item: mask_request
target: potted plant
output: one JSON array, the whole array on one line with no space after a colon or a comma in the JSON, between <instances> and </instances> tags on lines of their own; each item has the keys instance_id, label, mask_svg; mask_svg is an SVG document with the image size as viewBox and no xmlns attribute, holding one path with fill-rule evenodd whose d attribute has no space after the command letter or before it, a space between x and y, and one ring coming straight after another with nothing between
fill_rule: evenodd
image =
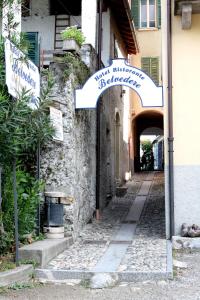
<instances>
[{"instance_id":1,"label":"potted plant","mask_svg":"<svg viewBox=\"0 0 200 300\"><path fill-rule=\"evenodd\" d=\"M85 38L81 30L76 27L78 26L70 26L72 27L67 27L65 30L61 31L61 36L63 40L63 50L72 51L74 51L79 52L80 48L85 40Z\"/></svg>"}]
</instances>

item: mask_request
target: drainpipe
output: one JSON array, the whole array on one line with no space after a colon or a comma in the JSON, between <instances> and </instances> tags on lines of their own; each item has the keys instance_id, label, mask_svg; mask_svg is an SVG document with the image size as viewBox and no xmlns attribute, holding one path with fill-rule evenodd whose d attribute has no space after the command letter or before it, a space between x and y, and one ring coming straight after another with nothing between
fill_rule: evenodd
<instances>
[{"instance_id":1,"label":"drainpipe","mask_svg":"<svg viewBox=\"0 0 200 300\"><path fill-rule=\"evenodd\" d=\"M100 97L97 103L96 118L97 122L96 120L96 219L99 220L100 218L100 214L99 210L100 206L100 127L101 107L101 99ZM102 39L102 0L99 0L98 3L99 12L98 25L98 70L102 69L101 68L101 59Z\"/></svg>"},{"instance_id":2,"label":"drainpipe","mask_svg":"<svg viewBox=\"0 0 200 300\"><path fill-rule=\"evenodd\" d=\"M167 0L167 49L168 71L168 142L169 162L168 160L169 168L169 172L168 176L169 184L169 202L170 224L170 237L171 239L174 234L174 170L173 143L174 139L173 134L173 117L172 96L172 39L171 34L172 30L171 25L171 0Z\"/></svg>"}]
</instances>

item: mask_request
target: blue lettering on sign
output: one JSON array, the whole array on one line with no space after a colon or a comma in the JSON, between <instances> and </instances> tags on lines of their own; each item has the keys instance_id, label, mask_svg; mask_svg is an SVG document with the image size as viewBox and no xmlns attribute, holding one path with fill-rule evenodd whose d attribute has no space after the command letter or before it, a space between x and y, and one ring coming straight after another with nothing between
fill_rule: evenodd
<instances>
[{"instance_id":1,"label":"blue lettering on sign","mask_svg":"<svg viewBox=\"0 0 200 300\"><path fill-rule=\"evenodd\" d=\"M118 77L112 76L112 77L106 80L104 79L100 79L98 83L98 89L100 89L100 90L113 83L126 83L135 87L136 88L140 88L141 86L136 80L132 80L130 76L128 77Z\"/></svg>"},{"instance_id":2,"label":"blue lettering on sign","mask_svg":"<svg viewBox=\"0 0 200 300\"><path fill-rule=\"evenodd\" d=\"M99 82L99 88L100 90L106 86L106 83L104 79L101 79Z\"/></svg>"},{"instance_id":3,"label":"blue lettering on sign","mask_svg":"<svg viewBox=\"0 0 200 300\"><path fill-rule=\"evenodd\" d=\"M12 68L13 72L24 80L32 87L35 89L36 87L36 83L33 78L32 78L30 74L28 74L24 71L22 67L19 66L19 61L18 59L14 59L14 64L13 62Z\"/></svg>"}]
</instances>

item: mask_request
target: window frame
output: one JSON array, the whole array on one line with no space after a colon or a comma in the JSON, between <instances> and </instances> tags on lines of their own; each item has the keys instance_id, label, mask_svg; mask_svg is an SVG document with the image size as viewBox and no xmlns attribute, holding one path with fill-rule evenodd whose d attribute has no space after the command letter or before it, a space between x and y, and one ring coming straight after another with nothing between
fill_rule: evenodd
<instances>
[{"instance_id":1,"label":"window frame","mask_svg":"<svg viewBox=\"0 0 200 300\"><path fill-rule=\"evenodd\" d=\"M142 1L140 0L139 3L139 28L141 29L145 29L145 28L149 29L153 29L158 28L157 19L157 2L158 1L154 0L154 18L155 26L150 26L150 6L149 4L150 0L146 0L147 3L146 8L147 24L146 26L142 26Z\"/></svg>"}]
</instances>

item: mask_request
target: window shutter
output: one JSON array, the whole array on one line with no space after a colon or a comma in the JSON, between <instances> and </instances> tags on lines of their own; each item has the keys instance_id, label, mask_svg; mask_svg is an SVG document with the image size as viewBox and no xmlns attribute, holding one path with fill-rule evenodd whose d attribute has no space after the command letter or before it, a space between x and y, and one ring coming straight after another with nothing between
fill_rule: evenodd
<instances>
[{"instance_id":1,"label":"window shutter","mask_svg":"<svg viewBox=\"0 0 200 300\"><path fill-rule=\"evenodd\" d=\"M30 60L38 66L39 66L39 52L38 37L38 33L36 32L27 32L26 35L26 37L29 43L28 56Z\"/></svg>"},{"instance_id":2,"label":"window shutter","mask_svg":"<svg viewBox=\"0 0 200 300\"><path fill-rule=\"evenodd\" d=\"M151 76L152 80L156 83L154 84L159 84L159 62L158 58L151 58Z\"/></svg>"},{"instance_id":3,"label":"window shutter","mask_svg":"<svg viewBox=\"0 0 200 300\"><path fill-rule=\"evenodd\" d=\"M132 17L134 22L135 28L139 28L140 26L139 27L140 17L140 0L132 0L131 3L131 7Z\"/></svg>"},{"instance_id":4,"label":"window shutter","mask_svg":"<svg viewBox=\"0 0 200 300\"><path fill-rule=\"evenodd\" d=\"M161 0L157 0L157 27L160 28L161 28Z\"/></svg>"},{"instance_id":5,"label":"window shutter","mask_svg":"<svg viewBox=\"0 0 200 300\"><path fill-rule=\"evenodd\" d=\"M155 84L159 84L159 61L158 57L143 57L141 60L141 67L143 71L149 75L154 82Z\"/></svg>"},{"instance_id":6,"label":"window shutter","mask_svg":"<svg viewBox=\"0 0 200 300\"><path fill-rule=\"evenodd\" d=\"M141 60L141 66L142 70L150 76L150 58L148 57L143 57Z\"/></svg>"}]
</instances>

